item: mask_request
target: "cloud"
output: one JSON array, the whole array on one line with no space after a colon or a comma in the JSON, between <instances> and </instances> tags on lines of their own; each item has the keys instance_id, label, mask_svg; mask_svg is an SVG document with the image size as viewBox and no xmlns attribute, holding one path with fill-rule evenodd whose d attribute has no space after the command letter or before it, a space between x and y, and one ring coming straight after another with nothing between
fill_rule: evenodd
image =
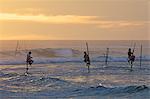
<instances>
[{"instance_id":1,"label":"cloud","mask_svg":"<svg viewBox=\"0 0 150 99\"><path fill-rule=\"evenodd\" d=\"M61 15L53 16L51 15L47 16L40 14L42 15L20 15L16 14L4 13L0 13L0 20L9 20L24 21L28 21L41 22L45 23L60 24L85 24L90 23L88 22L98 17L95 16L85 16L69 15Z\"/></svg>"},{"instance_id":2,"label":"cloud","mask_svg":"<svg viewBox=\"0 0 150 99\"><path fill-rule=\"evenodd\" d=\"M110 21L108 22L99 22L98 27L101 28L124 28L135 27L142 26L146 24L147 24L147 22L141 21Z\"/></svg>"},{"instance_id":3,"label":"cloud","mask_svg":"<svg viewBox=\"0 0 150 99\"><path fill-rule=\"evenodd\" d=\"M42 15L43 14L37 15L21 15L13 13L0 13L0 20L3 21L28 21L44 23L55 24L83 24L94 25L98 27L99 28L105 28L103 29L112 28L117 28L132 27L143 26L141 25L147 24L147 22L139 21L113 21L101 20L99 16L86 16L70 15Z\"/></svg>"}]
</instances>

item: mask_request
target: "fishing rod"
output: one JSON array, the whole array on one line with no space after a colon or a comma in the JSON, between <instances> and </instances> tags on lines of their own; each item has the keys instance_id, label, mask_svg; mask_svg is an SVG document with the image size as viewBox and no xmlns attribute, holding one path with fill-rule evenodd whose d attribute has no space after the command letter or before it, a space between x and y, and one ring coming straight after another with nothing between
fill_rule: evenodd
<instances>
[{"instance_id":1,"label":"fishing rod","mask_svg":"<svg viewBox=\"0 0 150 99\"><path fill-rule=\"evenodd\" d=\"M136 44L135 42L133 48L132 52L134 53L135 51Z\"/></svg>"},{"instance_id":2,"label":"fishing rod","mask_svg":"<svg viewBox=\"0 0 150 99\"><path fill-rule=\"evenodd\" d=\"M17 53L19 46L19 41L17 41L17 43L15 51L15 55L16 57Z\"/></svg>"},{"instance_id":3,"label":"fishing rod","mask_svg":"<svg viewBox=\"0 0 150 99\"><path fill-rule=\"evenodd\" d=\"M89 50L88 43L86 41L87 53L89 57Z\"/></svg>"}]
</instances>

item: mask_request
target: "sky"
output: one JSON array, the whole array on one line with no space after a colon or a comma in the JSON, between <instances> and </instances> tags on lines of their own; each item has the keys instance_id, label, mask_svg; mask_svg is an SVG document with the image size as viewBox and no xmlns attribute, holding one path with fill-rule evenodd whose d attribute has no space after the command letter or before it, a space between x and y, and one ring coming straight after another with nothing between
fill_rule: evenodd
<instances>
[{"instance_id":1,"label":"sky","mask_svg":"<svg viewBox=\"0 0 150 99\"><path fill-rule=\"evenodd\" d=\"M0 0L0 40L150 40L150 0Z\"/></svg>"}]
</instances>

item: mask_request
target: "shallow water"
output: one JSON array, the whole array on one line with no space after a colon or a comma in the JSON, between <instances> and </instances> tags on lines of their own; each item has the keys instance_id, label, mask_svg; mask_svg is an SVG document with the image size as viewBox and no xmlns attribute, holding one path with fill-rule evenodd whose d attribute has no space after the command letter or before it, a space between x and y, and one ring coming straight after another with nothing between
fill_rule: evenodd
<instances>
[{"instance_id":1,"label":"shallow water","mask_svg":"<svg viewBox=\"0 0 150 99\"><path fill-rule=\"evenodd\" d=\"M62 63L46 64L37 64L30 67L30 74L27 76L24 75L25 67L25 65L12 65L0 66L4 68L2 68L0 74L0 92L1 90L0 96L5 98L9 98L9 97L13 98L17 97L24 98L34 98L38 97L55 98L84 98L82 99L89 98L95 98L118 99L122 98L123 99L142 99L140 98L149 99L150 97L150 88L149 90L150 82L150 70L149 65L148 67L149 62L145 62L142 68L138 66L134 66L133 71L130 71L130 67L123 62L117 62L119 63L113 62L115 63L109 63L109 65L105 66L101 63L96 63L92 64L90 73L87 73L87 68L81 63L68 63L60 64Z\"/></svg>"}]
</instances>

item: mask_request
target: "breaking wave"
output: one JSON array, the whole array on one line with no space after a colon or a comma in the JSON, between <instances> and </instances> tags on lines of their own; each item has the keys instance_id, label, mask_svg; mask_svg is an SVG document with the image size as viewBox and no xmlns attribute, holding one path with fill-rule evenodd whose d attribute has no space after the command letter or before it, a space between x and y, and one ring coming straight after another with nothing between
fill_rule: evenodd
<instances>
[{"instance_id":1,"label":"breaking wave","mask_svg":"<svg viewBox=\"0 0 150 99\"><path fill-rule=\"evenodd\" d=\"M44 49L35 49L31 50L33 54L34 63L36 64L40 64L57 63L74 62L83 62L83 55L81 51L72 49L55 49L48 48ZM0 65L12 65L21 64L25 64L27 51L23 50L18 52L17 53L15 57L15 53L12 51L0 52L1 57L0 61ZM127 62L127 56L111 56L111 54L108 58L108 61L113 62ZM94 62L104 62L105 60L105 56L99 55L101 56L93 55L91 53L91 61ZM150 61L150 56L143 56L142 59L142 61ZM139 61L140 59L140 57L136 57L136 61Z\"/></svg>"}]
</instances>

